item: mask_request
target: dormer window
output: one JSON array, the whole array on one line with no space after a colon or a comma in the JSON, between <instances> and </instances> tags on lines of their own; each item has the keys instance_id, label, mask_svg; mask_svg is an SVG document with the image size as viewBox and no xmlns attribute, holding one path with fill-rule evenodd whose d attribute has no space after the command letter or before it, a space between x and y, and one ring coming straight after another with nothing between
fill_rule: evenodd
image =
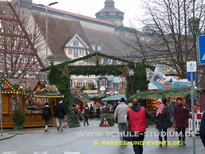
<instances>
[{"instance_id":1,"label":"dormer window","mask_svg":"<svg viewBox=\"0 0 205 154\"><path fill-rule=\"evenodd\" d=\"M96 45L91 45L92 48L95 52L96 48Z\"/></svg>"},{"instance_id":2,"label":"dormer window","mask_svg":"<svg viewBox=\"0 0 205 154\"><path fill-rule=\"evenodd\" d=\"M108 59L108 64L112 64L112 59Z\"/></svg>"},{"instance_id":3,"label":"dormer window","mask_svg":"<svg viewBox=\"0 0 205 154\"><path fill-rule=\"evenodd\" d=\"M117 60L117 62L116 60L117 64L121 64L121 61Z\"/></svg>"}]
</instances>

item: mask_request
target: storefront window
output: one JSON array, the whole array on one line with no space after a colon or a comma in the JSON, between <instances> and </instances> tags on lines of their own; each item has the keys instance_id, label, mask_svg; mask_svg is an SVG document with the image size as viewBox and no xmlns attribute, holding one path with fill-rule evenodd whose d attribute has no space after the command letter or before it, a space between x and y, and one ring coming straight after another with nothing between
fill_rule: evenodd
<instances>
[{"instance_id":1,"label":"storefront window","mask_svg":"<svg viewBox=\"0 0 205 154\"><path fill-rule=\"evenodd\" d=\"M17 110L19 106L17 105L20 101L20 100L19 96L13 95L11 97L11 102L12 104L11 109L13 112L16 108Z\"/></svg>"}]
</instances>

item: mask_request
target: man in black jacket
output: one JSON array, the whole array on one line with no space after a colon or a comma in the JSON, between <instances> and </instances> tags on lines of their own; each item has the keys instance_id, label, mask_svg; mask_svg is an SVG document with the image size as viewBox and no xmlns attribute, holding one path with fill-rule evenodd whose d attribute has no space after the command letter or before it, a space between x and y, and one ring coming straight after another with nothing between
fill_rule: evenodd
<instances>
[{"instance_id":1,"label":"man in black jacket","mask_svg":"<svg viewBox=\"0 0 205 154\"><path fill-rule=\"evenodd\" d=\"M204 112L201 120L200 129L200 137L205 148L205 112Z\"/></svg>"},{"instance_id":2,"label":"man in black jacket","mask_svg":"<svg viewBox=\"0 0 205 154\"><path fill-rule=\"evenodd\" d=\"M57 129L59 132L59 130L63 131L63 124L64 116L66 115L64 107L62 103L63 103L62 99L61 102L60 100L55 109L55 113L56 121Z\"/></svg>"}]
</instances>

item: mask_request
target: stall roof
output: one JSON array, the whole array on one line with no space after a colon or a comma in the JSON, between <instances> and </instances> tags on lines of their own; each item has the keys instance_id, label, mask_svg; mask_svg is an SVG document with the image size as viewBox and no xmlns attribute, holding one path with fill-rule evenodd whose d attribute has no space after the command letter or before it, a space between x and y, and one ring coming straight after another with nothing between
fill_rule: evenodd
<instances>
[{"instance_id":1,"label":"stall roof","mask_svg":"<svg viewBox=\"0 0 205 154\"><path fill-rule=\"evenodd\" d=\"M63 95L55 95L51 96L47 95L34 95L34 97L43 98L63 98L65 96Z\"/></svg>"},{"instance_id":2,"label":"stall roof","mask_svg":"<svg viewBox=\"0 0 205 154\"><path fill-rule=\"evenodd\" d=\"M142 92L140 91L136 93L129 98L129 100L132 100L133 98L144 99L157 99L162 98L160 99L175 97L185 97L190 96L190 88L177 88L175 89L162 90L160 89L161 90L156 90L146 91ZM202 89L201 88L198 88L194 89L194 95L198 94L197 93L202 91Z\"/></svg>"},{"instance_id":3,"label":"stall roof","mask_svg":"<svg viewBox=\"0 0 205 154\"><path fill-rule=\"evenodd\" d=\"M126 100L126 96L123 94L116 94L118 95L113 95L102 99L102 101L120 101L122 97L123 98Z\"/></svg>"},{"instance_id":4,"label":"stall roof","mask_svg":"<svg viewBox=\"0 0 205 154\"><path fill-rule=\"evenodd\" d=\"M21 82L25 82L29 83L29 85L31 88L31 90L34 90L37 84L40 84L41 85L40 81L36 79L24 79L10 78L6 78L6 80L10 82L12 85L15 84L19 84Z\"/></svg>"},{"instance_id":5,"label":"stall roof","mask_svg":"<svg viewBox=\"0 0 205 154\"><path fill-rule=\"evenodd\" d=\"M20 94L24 95L37 97L42 98L46 98L44 97L51 98L62 98L65 96L61 94L60 94L58 90L57 89L56 85L51 85L46 87L48 88L43 88L39 80L33 79L25 79L7 78L2 78L4 79L0 79L3 81L4 85L3 90L2 88L2 93L7 94ZM22 87L19 91L19 85L22 83L20 82L25 82L29 84L28 90L27 87ZM39 88L38 88L37 87L37 85L41 87ZM36 88L37 88L37 90L35 90ZM24 88L26 89L23 89Z\"/></svg>"}]
</instances>

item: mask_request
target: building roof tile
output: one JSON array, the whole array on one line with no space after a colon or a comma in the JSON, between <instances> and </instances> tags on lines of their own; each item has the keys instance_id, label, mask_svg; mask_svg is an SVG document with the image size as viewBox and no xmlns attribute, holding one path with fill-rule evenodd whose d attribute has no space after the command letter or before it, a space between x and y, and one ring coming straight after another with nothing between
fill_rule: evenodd
<instances>
[{"instance_id":1,"label":"building roof tile","mask_svg":"<svg viewBox=\"0 0 205 154\"><path fill-rule=\"evenodd\" d=\"M51 50L51 51L56 58L65 58L66 56L64 52L64 48L65 42L74 37L76 33L77 34L78 34L89 47L89 51L92 51L90 44L86 35L79 21L66 19L67 18L61 18L49 15L48 16L48 45ZM38 13L36 12L32 14L36 17L35 18L36 22L38 25L45 39L46 32L45 29L45 14L43 13Z\"/></svg>"},{"instance_id":2,"label":"building roof tile","mask_svg":"<svg viewBox=\"0 0 205 154\"><path fill-rule=\"evenodd\" d=\"M84 28L84 30L88 38L89 42L93 45L101 45L102 48L100 52L110 55L121 57L122 57L129 53L130 51L130 50L127 45L123 44L122 39L121 41L120 35L113 33L106 32L90 29L92 28Z\"/></svg>"},{"instance_id":3,"label":"building roof tile","mask_svg":"<svg viewBox=\"0 0 205 154\"><path fill-rule=\"evenodd\" d=\"M99 23L106 24L113 26L115 25L112 21L108 21L100 19L94 18L79 14L73 13L66 11L61 10L49 7L48 6L48 11L53 11L59 13L63 13L63 14L77 18L85 19L87 20L94 21ZM45 8L47 7L43 6L37 4L33 4L33 7L41 8L43 9L47 9Z\"/></svg>"},{"instance_id":4,"label":"building roof tile","mask_svg":"<svg viewBox=\"0 0 205 154\"><path fill-rule=\"evenodd\" d=\"M106 7L102 9L96 13L97 15L97 13L106 12L119 12L124 13L122 11L114 7Z\"/></svg>"}]
</instances>

